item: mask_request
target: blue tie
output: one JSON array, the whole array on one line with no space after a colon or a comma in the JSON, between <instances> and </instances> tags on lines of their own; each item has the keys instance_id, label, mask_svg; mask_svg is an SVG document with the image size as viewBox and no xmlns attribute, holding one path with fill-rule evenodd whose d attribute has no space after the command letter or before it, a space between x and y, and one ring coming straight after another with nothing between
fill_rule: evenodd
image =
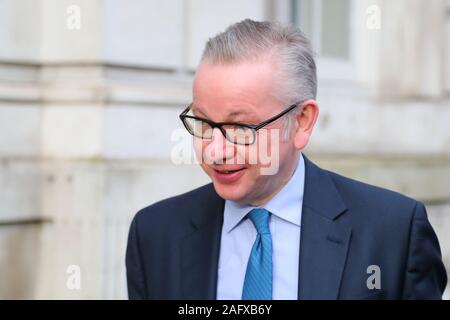
<instances>
[{"instance_id":1,"label":"blue tie","mask_svg":"<svg viewBox=\"0 0 450 320\"><path fill-rule=\"evenodd\" d=\"M258 208L250 211L249 216L257 231L257 236L252 248L252 250L248 261L242 295L242 300L272 300L272 243L269 225L269 220L270 212L265 209Z\"/></svg>"}]
</instances>

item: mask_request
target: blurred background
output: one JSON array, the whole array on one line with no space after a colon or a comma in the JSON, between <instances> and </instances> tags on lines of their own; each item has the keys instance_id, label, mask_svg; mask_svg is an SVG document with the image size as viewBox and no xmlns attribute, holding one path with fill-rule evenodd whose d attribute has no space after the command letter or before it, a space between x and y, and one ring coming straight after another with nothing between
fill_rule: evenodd
<instances>
[{"instance_id":1,"label":"blurred background","mask_svg":"<svg viewBox=\"0 0 450 320\"><path fill-rule=\"evenodd\" d=\"M450 264L450 0L229 0L225 1L209 0L0 0L0 299L127 299L124 256L130 220L139 209L161 199L187 191L208 182L207 176L195 165L173 165L171 155L174 145L172 133L183 128L177 116L191 99L191 83L205 41L231 24L246 18L297 24L312 41L317 57L319 80L318 99L321 111L313 137L305 153L324 168L370 183L398 191L424 202L440 242L447 270Z\"/></svg>"}]
</instances>

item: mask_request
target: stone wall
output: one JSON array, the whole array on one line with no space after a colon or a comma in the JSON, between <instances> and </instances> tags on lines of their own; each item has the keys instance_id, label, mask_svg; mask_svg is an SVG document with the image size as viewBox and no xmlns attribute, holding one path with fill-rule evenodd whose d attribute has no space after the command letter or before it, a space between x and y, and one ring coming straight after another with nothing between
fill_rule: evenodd
<instances>
[{"instance_id":1,"label":"stone wall","mask_svg":"<svg viewBox=\"0 0 450 320\"><path fill-rule=\"evenodd\" d=\"M243 18L289 20L291 16L291 0L220 1L194 0L144 1L82 0L3 0L0 4L0 264L4 281L0 281L0 298L80 298L125 299L126 295L124 256L129 223L136 211L160 199L187 191L208 182L206 175L195 165L173 165L171 154L174 145L173 132L183 128L177 116L191 99L190 88L194 71L205 40L230 24ZM319 100L321 114L311 142L305 153L323 167L363 181L396 190L425 202L432 223L439 237L446 265L450 271L450 88L450 21L449 15L450 1L436 0L426 2L414 0L372 1L352 0L351 5L351 60L331 75L329 71L337 66L319 57ZM381 10L381 29L367 28L367 8L374 5ZM81 273L81 289L72 289L67 285L71 266L78 266ZM73 4L80 10L80 29L71 29L74 9L67 11Z\"/></svg>"}]
</instances>

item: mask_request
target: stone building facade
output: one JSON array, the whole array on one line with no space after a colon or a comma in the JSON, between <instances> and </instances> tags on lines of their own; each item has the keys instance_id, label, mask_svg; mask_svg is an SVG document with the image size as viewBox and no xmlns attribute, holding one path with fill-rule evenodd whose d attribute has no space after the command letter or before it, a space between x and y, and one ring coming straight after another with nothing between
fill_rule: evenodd
<instances>
[{"instance_id":1,"label":"stone building facade","mask_svg":"<svg viewBox=\"0 0 450 320\"><path fill-rule=\"evenodd\" d=\"M181 193L209 181L196 165L174 165L171 160L174 143L173 133L182 128L178 115L191 98L191 82L205 41L232 23L247 18L298 24L312 40L317 56L319 80L318 99L321 111L317 128L305 153L323 167L363 181L396 190L425 202L432 223L439 237L447 269L450 263L450 0L226 0L133 0L0 0L0 298L125 299L126 295L124 256L129 223L136 211L160 199Z\"/></svg>"}]
</instances>

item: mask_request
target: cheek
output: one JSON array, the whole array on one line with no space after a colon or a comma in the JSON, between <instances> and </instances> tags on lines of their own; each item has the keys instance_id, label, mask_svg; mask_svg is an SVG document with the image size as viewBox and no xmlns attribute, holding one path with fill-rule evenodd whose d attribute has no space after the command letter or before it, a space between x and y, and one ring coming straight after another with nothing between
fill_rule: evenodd
<instances>
[{"instance_id":1,"label":"cheek","mask_svg":"<svg viewBox=\"0 0 450 320\"><path fill-rule=\"evenodd\" d=\"M271 156L279 156L282 150L281 151L282 145L282 130L278 128L276 128L268 130L266 140L266 148L268 152Z\"/></svg>"},{"instance_id":2,"label":"cheek","mask_svg":"<svg viewBox=\"0 0 450 320\"><path fill-rule=\"evenodd\" d=\"M261 129L258 133L258 137L254 145L248 146L243 150L238 148L238 154L244 156L248 163L256 166L261 167L269 166L272 161L277 162L285 151L282 149L287 147L287 145L282 145L279 135L280 131L279 129L273 129L269 130Z\"/></svg>"},{"instance_id":3,"label":"cheek","mask_svg":"<svg viewBox=\"0 0 450 320\"><path fill-rule=\"evenodd\" d=\"M203 163L201 163L200 166L207 175L211 178L212 178L212 169L208 167L208 166Z\"/></svg>"},{"instance_id":4,"label":"cheek","mask_svg":"<svg viewBox=\"0 0 450 320\"><path fill-rule=\"evenodd\" d=\"M259 194L261 191L266 189L268 184L271 185L270 180L268 180L269 176L261 175L261 169L259 165L252 165L246 174L245 180L243 180L241 185L242 189L245 193L252 194Z\"/></svg>"},{"instance_id":5,"label":"cheek","mask_svg":"<svg viewBox=\"0 0 450 320\"><path fill-rule=\"evenodd\" d=\"M261 165L259 164L250 164L252 165L248 165L246 175L245 173L245 178L243 181L243 185L247 187L247 188L256 189L259 184L263 183L264 179L264 177L261 173Z\"/></svg>"},{"instance_id":6,"label":"cheek","mask_svg":"<svg viewBox=\"0 0 450 320\"><path fill-rule=\"evenodd\" d=\"M273 148L277 151L279 160L280 159L284 159L284 158L287 154L293 150L294 149L290 146L294 145L290 142L289 141L287 142L280 142Z\"/></svg>"},{"instance_id":7,"label":"cheek","mask_svg":"<svg viewBox=\"0 0 450 320\"><path fill-rule=\"evenodd\" d=\"M252 164L249 160L249 155L251 148L250 146L236 145L235 152L235 159L236 163L241 164L251 165Z\"/></svg>"},{"instance_id":8,"label":"cheek","mask_svg":"<svg viewBox=\"0 0 450 320\"><path fill-rule=\"evenodd\" d=\"M203 142L201 140L197 139L194 137L192 141L193 141L193 146L196 153L198 153L202 150L203 146Z\"/></svg>"},{"instance_id":9,"label":"cheek","mask_svg":"<svg viewBox=\"0 0 450 320\"><path fill-rule=\"evenodd\" d=\"M207 146L207 142L203 141L204 140L194 138L193 141L193 145L194 151L198 161L203 165L204 161L204 152Z\"/></svg>"}]
</instances>

